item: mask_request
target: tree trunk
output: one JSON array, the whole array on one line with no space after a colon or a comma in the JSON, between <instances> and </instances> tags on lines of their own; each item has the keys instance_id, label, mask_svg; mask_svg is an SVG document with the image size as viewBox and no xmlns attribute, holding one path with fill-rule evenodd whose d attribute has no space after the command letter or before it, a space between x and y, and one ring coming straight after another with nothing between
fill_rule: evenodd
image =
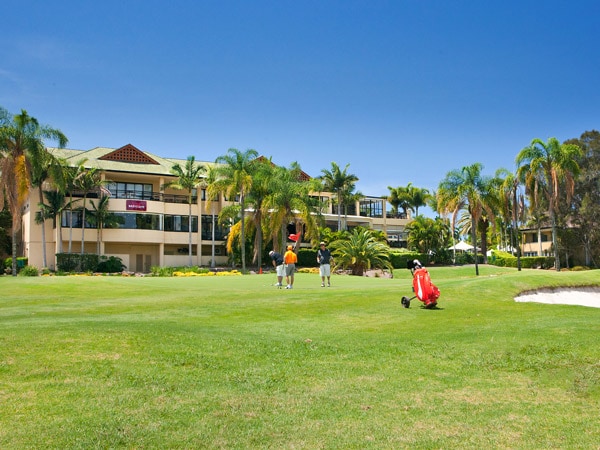
<instances>
[{"instance_id":1,"label":"tree trunk","mask_svg":"<svg viewBox=\"0 0 600 450\"><path fill-rule=\"evenodd\" d=\"M43 215L43 210L39 210L42 215L42 248L43 264L43 268L47 268L46 242L45 229L45 219ZM42 203L43 195L42 185L40 183L39 190L39 202Z\"/></svg>"},{"instance_id":2,"label":"tree trunk","mask_svg":"<svg viewBox=\"0 0 600 450\"><path fill-rule=\"evenodd\" d=\"M12 239L12 276L16 276L17 274L17 250L16 233L14 224L13 222L12 231L11 229Z\"/></svg>"},{"instance_id":3,"label":"tree trunk","mask_svg":"<svg viewBox=\"0 0 600 450\"><path fill-rule=\"evenodd\" d=\"M471 228L471 236L475 260L475 269L477 277L479 275L478 260L477 246L476 231L476 220L475 216L471 213L471 221L472 219Z\"/></svg>"}]
</instances>

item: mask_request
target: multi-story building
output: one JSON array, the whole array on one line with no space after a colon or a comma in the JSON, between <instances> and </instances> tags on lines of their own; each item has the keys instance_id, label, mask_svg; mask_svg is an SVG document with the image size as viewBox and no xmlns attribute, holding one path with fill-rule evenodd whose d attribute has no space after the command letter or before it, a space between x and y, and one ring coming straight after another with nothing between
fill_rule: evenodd
<instances>
[{"instance_id":1,"label":"multi-story building","mask_svg":"<svg viewBox=\"0 0 600 450\"><path fill-rule=\"evenodd\" d=\"M192 192L191 225L189 221L189 206L187 193L164 186L177 178L170 171L175 163L185 166L185 160L161 157L148 153L129 144L117 149L99 147L86 151L54 148L49 150L75 167L82 162L84 167L100 169L103 181L102 194L110 196L109 210L119 218L118 226L99 230L86 223L85 231L82 227L83 217L80 209L63 211L60 223L54 228L52 219L43 222L48 268L54 269L56 265L55 254L68 251L89 253L120 257L129 271L148 272L152 266L184 266L189 264L189 226L192 231L192 261L195 265L210 266L214 247L216 265L227 264L225 245L228 228L218 224L217 215L230 201L222 196L214 201L209 201L205 188ZM404 228L411 217L386 217L386 199L377 197L363 197L344 211L342 216L347 227L362 226L387 232L392 244L399 246L406 242ZM24 209L22 230L23 254L29 258L29 265L43 267L42 225L35 221L40 202L37 191L32 191ZM331 200L331 193L319 193L328 205L323 212L327 225L336 230L338 217L336 207ZM92 209L97 206L101 193L99 189L86 194L87 207ZM74 191L73 197L80 200L85 193Z\"/></svg>"}]
</instances>

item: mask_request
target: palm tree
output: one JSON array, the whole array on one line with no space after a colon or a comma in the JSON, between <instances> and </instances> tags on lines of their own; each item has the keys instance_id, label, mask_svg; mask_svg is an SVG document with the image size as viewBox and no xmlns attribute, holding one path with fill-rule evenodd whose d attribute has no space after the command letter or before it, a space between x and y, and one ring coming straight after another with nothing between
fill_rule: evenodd
<instances>
[{"instance_id":1,"label":"palm tree","mask_svg":"<svg viewBox=\"0 0 600 450\"><path fill-rule=\"evenodd\" d=\"M53 174L53 180L59 192L66 198L67 194L69 199L63 211L68 211L69 238L68 245L68 253L72 254L72 237L73 227L74 205L81 199L73 199L73 193L79 178L84 174L86 169L85 164L88 159L84 158L76 162L76 163L73 167L65 160L59 160L59 170ZM61 233L59 246L62 250L62 231Z\"/></svg>"},{"instance_id":2,"label":"palm tree","mask_svg":"<svg viewBox=\"0 0 600 450\"><path fill-rule=\"evenodd\" d=\"M243 152L231 147L226 154L217 158L215 162L222 165L217 167L217 177L215 189L224 193L230 199L234 199L239 195L239 201L241 220L241 235L240 240L241 252L242 272L246 272L245 259L245 206L246 196L252 185L252 176L255 164L254 161L258 155L257 150L249 149Z\"/></svg>"},{"instance_id":3,"label":"palm tree","mask_svg":"<svg viewBox=\"0 0 600 450\"><path fill-rule=\"evenodd\" d=\"M548 213L552 228L552 237L556 270L560 272L560 265L556 227L556 215L561 187L564 191L568 202L574 191L574 183L580 171L577 161L583 155L579 146L572 144L562 144L555 138L549 138L546 143L537 138L532 140L530 145L521 150L516 158L517 168L517 175L524 183L529 192L530 197L535 201L541 190L545 196L548 203Z\"/></svg>"},{"instance_id":4,"label":"palm tree","mask_svg":"<svg viewBox=\"0 0 600 450\"><path fill-rule=\"evenodd\" d=\"M365 271L374 268L378 268L392 270L392 265L389 259L389 247L377 239L372 230L367 229L360 227L355 228L347 239L343 238L335 241L330 244L336 265L345 268L350 268L353 275L363 276Z\"/></svg>"},{"instance_id":5,"label":"palm tree","mask_svg":"<svg viewBox=\"0 0 600 450\"><path fill-rule=\"evenodd\" d=\"M188 244L189 266L192 267L192 211L193 191L202 185L206 171L205 166L195 162L195 156L188 156L184 167L182 168L179 164L175 164L171 169L171 173L177 177L177 179L167 183L162 188L171 187L175 189L187 191L188 213ZM201 220L201 213L199 217Z\"/></svg>"},{"instance_id":6,"label":"palm tree","mask_svg":"<svg viewBox=\"0 0 600 450\"><path fill-rule=\"evenodd\" d=\"M342 227L341 215L342 201L345 194L352 191L356 182L359 180L356 175L347 173L350 164L347 164L342 171L336 162L331 162L331 170L322 169L320 178L323 182L326 191L336 194L337 200L338 226L338 231L341 231Z\"/></svg>"},{"instance_id":7,"label":"palm tree","mask_svg":"<svg viewBox=\"0 0 600 450\"><path fill-rule=\"evenodd\" d=\"M316 199L311 198L309 194L318 189L316 185L320 184L320 180L306 181L301 181L300 176L302 171L298 163L292 163L289 168L281 167L276 167L269 188L271 193L265 197L263 206L269 217L268 223L273 241L273 246L276 251L283 249L287 238L286 227L290 222L294 222L296 235L299 235L297 242L302 242L304 234L313 239L318 239L318 225L322 217Z\"/></svg>"},{"instance_id":8,"label":"palm tree","mask_svg":"<svg viewBox=\"0 0 600 450\"><path fill-rule=\"evenodd\" d=\"M57 190L42 191L47 202L38 204L43 215L47 216L47 218L51 218L53 222L53 229L57 229L57 233L58 253L62 253L62 225L61 216L63 211L69 206L65 204L65 197L64 193L57 189Z\"/></svg>"},{"instance_id":9,"label":"palm tree","mask_svg":"<svg viewBox=\"0 0 600 450\"><path fill-rule=\"evenodd\" d=\"M401 203L401 199L399 193L399 187L395 188L391 186L387 187L390 192L388 196L383 196L384 200L385 199L391 204L392 208L391 213L393 217L398 217L399 213L399 208Z\"/></svg>"},{"instance_id":10,"label":"palm tree","mask_svg":"<svg viewBox=\"0 0 600 450\"><path fill-rule=\"evenodd\" d=\"M408 233L407 237L409 248L414 249L421 253L428 254L435 252L445 245L445 225L442 219L435 220L424 216L417 216L405 227Z\"/></svg>"},{"instance_id":11,"label":"palm tree","mask_svg":"<svg viewBox=\"0 0 600 450\"><path fill-rule=\"evenodd\" d=\"M471 244L475 250L475 265L476 275L479 275L478 260L476 249L477 249L477 240L476 236L477 224L482 215L483 211L487 211L492 217L493 213L489 209L486 199L490 186L489 178L481 175L483 167L482 163L475 163L460 170L450 171L440 183L437 191L439 204L444 205L452 206L456 214L461 208L466 207L471 219Z\"/></svg>"},{"instance_id":12,"label":"palm tree","mask_svg":"<svg viewBox=\"0 0 600 450\"><path fill-rule=\"evenodd\" d=\"M254 246L252 261L257 263L259 270L262 265L263 233L263 225L265 213L264 208L264 204L266 199L271 192L271 183L274 176L274 166L270 159L258 158L253 178L253 182L247 198L248 204L252 205L251 218L254 224L255 233Z\"/></svg>"},{"instance_id":13,"label":"palm tree","mask_svg":"<svg viewBox=\"0 0 600 450\"><path fill-rule=\"evenodd\" d=\"M102 179L102 171L97 168L90 168L83 171L75 180L75 187L83 193L82 218L81 224L82 228L81 235L81 249L80 253L82 258L80 261L82 264L83 260L85 240L84 236L86 223L86 202L88 194L100 188L104 183Z\"/></svg>"},{"instance_id":14,"label":"palm tree","mask_svg":"<svg viewBox=\"0 0 600 450\"><path fill-rule=\"evenodd\" d=\"M412 183L408 183L406 187L406 194L408 199L407 203L408 203L411 210L414 210L415 216L419 216L419 207L426 206L429 199L431 195L428 189L415 187Z\"/></svg>"},{"instance_id":15,"label":"palm tree","mask_svg":"<svg viewBox=\"0 0 600 450\"><path fill-rule=\"evenodd\" d=\"M0 174L0 211L7 202L12 218L12 274L16 277L17 239L17 232L20 228L22 207L28 195L31 184L31 159L41 154L44 147L44 139L56 140L61 148L67 144L67 139L61 131L41 124L24 110L12 117L5 109L0 108Z\"/></svg>"},{"instance_id":16,"label":"palm tree","mask_svg":"<svg viewBox=\"0 0 600 450\"><path fill-rule=\"evenodd\" d=\"M43 186L54 170L55 173L59 164L57 159L44 147L40 146L36 150L30 157L31 165L31 186L38 189L38 195L39 201L38 205L43 205ZM46 247L45 224L46 219L53 218L40 210L36 215L35 222L41 225L42 237L42 254L43 268L47 267Z\"/></svg>"},{"instance_id":17,"label":"palm tree","mask_svg":"<svg viewBox=\"0 0 600 450\"><path fill-rule=\"evenodd\" d=\"M521 252L519 240L519 230L518 226L520 205L518 201L519 193L519 181L516 175L504 169L500 169L496 172L496 176L500 181L500 185L498 191L499 199L505 223L510 223L510 240L511 254L516 248L517 256L517 270L521 271Z\"/></svg>"},{"instance_id":18,"label":"palm tree","mask_svg":"<svg viewBox=\"0 0 600 450\"><path fill-rule=\"evenodd\" d=\"M207 198L207 206L210 206L212 219L211 228L211 268L216 268L215 253L215 229L216 225L215 216L215 201L220 198L220 193L215 190L217 176L215 166L207 166L206 173L203 186L206 188Z\"/></svg>"},{"instance_id":19,"label":"palm tree","mask_svg":"<svg viewBox=\"0 0 600 450\"><path fill-rule=\"evenodd\" d=\"M88 220L91 224L96 226L97 230L97 253L100 257L101 249L101 244L103 236L103 228L109 228L116 227L118 224L123 223L123 218L118 216L109 209L109 204L110 196L102 194L101 195L96 205L93 200L89 200L92 208L89 212L90 215Z\"/></svg>"}]
</instances>

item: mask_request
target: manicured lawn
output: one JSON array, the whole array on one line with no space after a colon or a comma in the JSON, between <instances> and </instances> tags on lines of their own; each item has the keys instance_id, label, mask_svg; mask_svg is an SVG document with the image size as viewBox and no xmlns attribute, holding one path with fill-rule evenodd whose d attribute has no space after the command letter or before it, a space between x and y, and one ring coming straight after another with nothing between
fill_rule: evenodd
<instances>
[{"instance_id":1,"label":"manicured lawn","mask_svg":"<svg viewBox=\"0 0 600 450\"><path fill-rule=\"evenodd\" d=\"M600 272L521 271L483 266L477 278L472 267L430 268L432 279L442 292L438 310L423 310L415 298L410 309L401 308L400 298L411 294L410 271L398 270L394 279L334 276L332 288L321 288L318 275L298 274L294 291L276 290L274 275L183 278L54 277L25 278L0 277L0 449L45 448L283 448L292 449L467 448L599 448L600 423L600 308L513 302L513 297L522 290L551 285L600 284Z\"/></svg>"}]
</instances>

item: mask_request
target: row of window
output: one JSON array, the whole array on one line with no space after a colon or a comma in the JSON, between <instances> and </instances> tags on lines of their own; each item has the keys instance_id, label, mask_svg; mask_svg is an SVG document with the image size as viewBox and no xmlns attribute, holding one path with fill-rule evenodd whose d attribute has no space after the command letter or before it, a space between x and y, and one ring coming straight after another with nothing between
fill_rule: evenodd
<instances>
[{"instance_id":1,"label":"row of window","mask_svg":"<svg viewBox=\"0 0 600 450\"><path fill-rule=\"evenodd\" d=\"M187 195L173 195L155 192L153 190L153 184L121 182L111 182L106 185L106 189L109 191L112 198L123 199L129 199L152 200L181 203L183 201L187 203ZM192 191L192 201L193 203L197 202L198 196L198 191L195 187ZM208 197L206 189L201 189L201 200L206 201ZM235 200L236 201L240 200L237 196ZM224 201L228 201L226 197Z\"/></svg>"},{"instance_id":2,"label":"row of window","mask_svg":"<svg viewBox=\"0 0 600 450\"><path fill-rule=\"evenodd\" d=\"M126 212L115 212L107 223L104 228L143 230L150 230L170 232L190 232L190 223L188 215L177 215L157 214ZM72 228L81 228L83 217L82 211L77 210L72 212L68 211L64 211L62 215L61 226L64 228L68 228L72 219ZM202 215L201 236L203 240L207 240L212 239L213 221L213 215ZM214 228L215 240L223 240L228 233L228 227L219 225L215 218L214 223ZM198 232L198 216L192 216L191 225L191 231L195 233ZM96 225L91 223L86 215L86 228L96 228Z\"/></svg>"}]
</instances>

